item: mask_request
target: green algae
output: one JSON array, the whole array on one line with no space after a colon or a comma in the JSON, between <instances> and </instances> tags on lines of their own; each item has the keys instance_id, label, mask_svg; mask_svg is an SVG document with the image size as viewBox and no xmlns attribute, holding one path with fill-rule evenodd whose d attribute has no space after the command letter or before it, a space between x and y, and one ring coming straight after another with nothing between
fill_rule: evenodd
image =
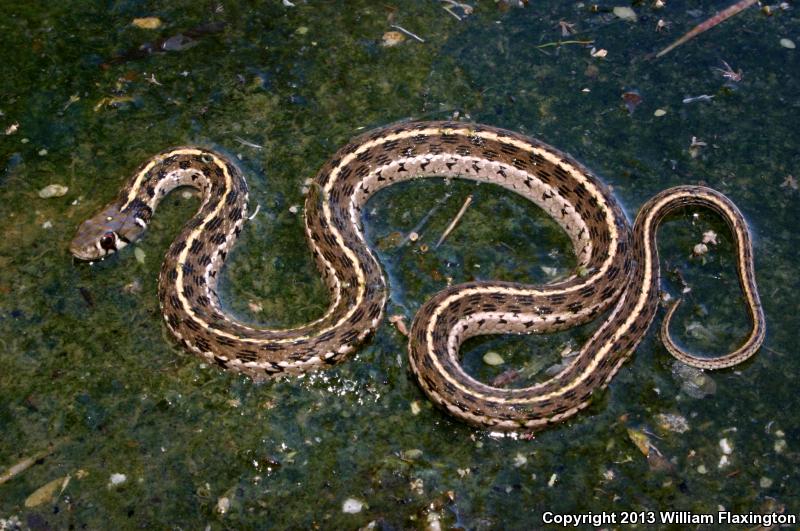
<instances>
[{"instance_id":1,"label":"green algae","mask_svg":"<svg viewBox=\"0 0 800 531\"><path fill-rule=\"evenodd\" d=\"M145 5L126 1L101 7L75 1L58 4L1 2L0 35L6 69L0 79L0 125L20 128L0 138L0 214L3 220L0 254L0 463L3 470L59 440L58 449L0 487L0 518L18 517L25 527L340 528L425 528L432 512L446 525L477 529L539 527L543 511L673 510L798 511L797 407L797 230L798 191L780 184L798 169L795 95L800 91L796 53L779 47L777 36L797 34L798 19L781 11L769 18L751 10L656 62L645 57L675 37L653 31L659 17L687 30L721 5L675 2L659 12L637 5L639 22L627 25L574 3L538 2L506 11L487 1L461 23L432 1L388 5L369 3L250 3ZM457 116L532 134L576 156L610 184L631 218L646 199L671 185L705 182L732 197L754 229L756 265L769 331L765 349L740 368L710 374L717 393L700 400L687 395L653 329L627 365L586 412L529 440L493 437L459 424L431 407L408 374L404 336L385 323L370 344L334 370L260 384L212 368L175 347L164 331L155 292L161 256L198 202L175 193L166 200L141 244L142 264L131 249L94 266L72 263L65 246L80 221L113 197L124 179L147 157L169 146L200 143L239 157L260 210L245 231L225 273L221 296L231 311L245 321L288 326L320 315L328 299L304 242L301 212L304 182L345 142L363 129L409 118L437 119ZM544 282L575 268L566 236L542 213L495 186L430 181L392 187L369 203L365 230L386 269L392 293L387 312L411 318L425 299L448 283L478 278ZM675 215L659 234L666 289L680 293L679 275L693 288L673 322L672 333L690 349L711 354L727 351L747 332L728 231L712 214L690 211ZM540 355L553 365L565 346L591 334L591 327L550 336L476 338L462 350L468 371L485 382ZM211 21L226 21L224 32L203 36L193 48L101 67L117 54ZM652 441L673 466L655 470L628 439L627 428L654 430L660 413L686 416L691 429ZM557 39L562 17L610 53L601 61L581 46L534 48ZM28 509L23 501L39 487L68 474L73 480L51 503ZM380 246L393 232L407 233L449 192L414 244ZM395 23L425 38L384 49L379 41ZM742 82L730 89L713 69L722 58L745 72ZM442 232L470 193L474 202L442 247L433 248ZM690 253L707 229L721 236L702 261ZM64 198L40 199L36 191L53 182L70 187ZM131 19L158 15L165 27L154 32L132 27ZM628 89L637 89L644 100L631 116L619 96ZM486 350L500 352L507 363L496 371L480 362ZM720 467L722 437L732 442L730 463ZM341 511L348 497L366 503L358 514ZM688 150L693 136L709 144L693 159ZM713 101L682 104L683 97L712 94ZM110 476L119 473L127 480L110 488ZM695 321L711 334L690 334Z\"/></svg>"}]
</instances>

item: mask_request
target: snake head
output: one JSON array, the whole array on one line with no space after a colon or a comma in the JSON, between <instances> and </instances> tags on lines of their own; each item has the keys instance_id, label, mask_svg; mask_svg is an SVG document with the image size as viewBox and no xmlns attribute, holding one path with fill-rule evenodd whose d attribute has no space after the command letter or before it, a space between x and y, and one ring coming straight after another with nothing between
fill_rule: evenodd
<instances>
[{"instance_id":1,"label":"snake head","mask_svg":"<svg viewBox=\"0 0 800 531\"><path fill-rule=\"evenodd\" d=\"M70 243L69 250L76 258L87 261L100 260L124 247L139 238L145 229L145 222L134 214L131 209L121 210L118 204L112 203L92 217L81 223L76 234Z\"/></svg>"}]
</instances>

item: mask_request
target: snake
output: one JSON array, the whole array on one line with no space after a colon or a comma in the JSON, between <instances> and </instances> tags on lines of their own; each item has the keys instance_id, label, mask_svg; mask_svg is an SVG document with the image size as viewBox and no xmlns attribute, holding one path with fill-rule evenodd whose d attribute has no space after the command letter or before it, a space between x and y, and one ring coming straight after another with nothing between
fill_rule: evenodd
<instances>
[{"instance_id":1,"label":"snake","mask_svg":"<svg viewBox=\"0 0 800 531\"><path fill-rule=\"evenodd\" d=\"M178 147L153 156L137 169L115 200L80 225L69 249L76 259L87 261L101 260L142 237L160 201L174 188L187 185L200 191L202 204L168 249L159 275L158 294L165 325L183 348L224 369L246 374L257 380L325 368L341 362L367 341L381 324L389 293L379 261L363 235L362 212L369 197L392 184L422 178L464 179L498 185L525 198L544 210L569 235L578 267L565 278L540 285L480 279L446 287L421 304L408 331L409 368L425 395L445 412L475 427L499 431L533 432L574 416L607 386L644 337L660 305L660 271L656 237L659 224L668 214L689 207L706 207L720 216L731 231L739 281L750 322L749 333L737 349L718 357L697 356L682 349L669 335L670 321L681 300L675 300L662 321L663 345L681 362L702 369L718 369L740 364L757 352L765 337L766 325L755 278L752 241L748 225L738 208L723 194L705 186L687 185L668 188L644 203L632 225L609 189L594 173L567 154L539 140L491 126L456 122L406 122L372 130L350 141L322 166L306 193L303 222L311 252L330 293L330 305L320 318L293 328L255 327L234 318L223 308L217 291L222 269L248 218L248 186L238 166L221 152L200 147ZM567 329L596 319L602 321L575 356L550 378L526 387L496 387L477 380L463 369L459 349L472 336L495 334L538 334Z\"/></svg>"}]
</instances>

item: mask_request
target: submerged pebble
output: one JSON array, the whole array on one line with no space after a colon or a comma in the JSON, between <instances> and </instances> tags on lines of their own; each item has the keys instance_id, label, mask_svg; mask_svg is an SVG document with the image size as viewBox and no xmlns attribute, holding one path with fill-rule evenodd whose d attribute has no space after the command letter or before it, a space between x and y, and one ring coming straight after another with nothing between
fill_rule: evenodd
<instances>
[{"instance_id":1,"label":"submerged pebble","mask_svg":"<svg viewBox=\"0 0 800 531\"><path fill-rule=\"evenodd\" d=\"M127 481L127 475L119 473L115 473L110 476L110 480L108 486L109 487L115 487L124 483Z\"/></svg>"},{"instance_id":2,"label":"submerged pebble","mask_svg":"<svg viewBox=\"0 0 800 531\"><path fill-rule=\"evenodd\" d=\"M780 41L781 46L788 49L795 49L796 47L795 43L791 40L787 38L781 38Z\"/></svg>"},{"instance_id":3,"label":"submerged pebble","mask_svg":"<svg viewBox=\"0 0 800 531\"><path fill-rule=\"evenodd\" d=\"M520 453L517 453L513 459L513 463L514 467L518 468L524 466L527 462L527 458L524 454Z\"/></svg>"},{"instance_id":4,"label":"submerged pebble","mask_svg":"<svg viewBox=\"0 0 800 531\"><path fill-rule=\"evenodd\" d=\"M38 193L39 197L43 198L62 197L68 192L69 188L66 186L58 184L51 184L41 189Z\"/></svg>"},{"instance_id":5,"label":"submerged pebble","mask_svg":"<svg viewBox=\"0 0 800 531\"><path fill-rule=\"evenodd\" d=\"M389 31L383 34L381 44L385 47L390 47L395 46L401 43L405 40L405 35L398 31Z\"/></svg>"},{"instance_id":6,"label":"submerged pebble","mask_svg":"<svg viewBox=\"0 0 800 531\"><path fill-rule=\"evenodd\" d=\"M613 8L613 14L619 18L626 21L631 22L637 22L638 16L632 8L624 6L618 6Z\"/></svg>"},{"instance_id":7,"label":"submerged pebble","mask_svg":"<svg viewBox=\"0 0 800 531\"><path fill-rule=\"evenodd\" d=\"M673 365L672 372L675 377L681 382L681 390L686 394L693 398L703 398L707 396L712 395L716 392L716 383L706 374L698 369L676 361Z\"/></svg>"},{"instance_id":8,"label":"submerged pebble","mask_svg":"<svg viewBox=\"0 0 800 531\"><path fill-rule=\"evenodd\" d=\"M497 353L493 351L489 351L483 356L483 360L487 365L494 366L498 366L504 364L504 359Z\"/></svg>"},{"instance_id":9,"label":"submerged pebble","mask_svg":"<svg viewBox=\"0 0 800 531\"><path fill-rule=\"evenodd\" d=\"M362 510L364 503L358 499L352 498L347 498L342 505L342 512L349 514L354 514L358 513Z\"/></svg>"},{"instance_id":10,"label":"submerged pebble","mask_svg":"<svg viewBox=\"0 0 800 531\"><path fill-rule=\"evenodd\" d=\"M660 414L655 417L661 430L677 433L684 433L690 429L687 419L681 415L673 413L669 413L665 414Z\"/></svg>"},{"instance_id":11,"label":"submerged pebble","mask_svg":"<svg viewBox=\"0 0 800 531\"><path fill-rule=\"evenodd\" d=\"M733 448L727 438L722 438L719 442L720 450L721 448L722 453L726 455L730 455L733 451Z\"/></svg>"}]
</instances>

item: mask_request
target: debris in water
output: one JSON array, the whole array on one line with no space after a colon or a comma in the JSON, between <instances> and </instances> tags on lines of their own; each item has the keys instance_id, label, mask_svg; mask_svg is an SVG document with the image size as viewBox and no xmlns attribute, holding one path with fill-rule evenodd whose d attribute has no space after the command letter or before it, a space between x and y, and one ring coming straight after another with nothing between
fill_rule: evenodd
<instances>
[{"instance_id":1,"label":"debris in water","mask_svg":"<svg viewBox=\"0 0 800 531\"><path fill-rule=\"evenodd\" d=\"M690 397L700 399L713 394L716 392L716 384L713 379L699 369L684 364L678 361L673 364L672 373L681 384L681 390Z\"/></svg>"},{"instance_id":2,"label":"debris in water","mask_svg":"<svg viewBox=\"0 0 800 531\"><path fill-rule=\"evenodd\" d=\"M650 440L648 436L642 431L635 428L630 428L630 426L627 430L628 435L630 439L635 445L643 455L648 456L650 452L651 446Z\"/></svg>"},{"instance_id":3,"label":"debris in water","mask_svg":"<svg viewBox=\"0 0 800 531\"><path fill-rule=\"evenodd\" d=\"M439 247L453 230L460 220L473 200L473 196L469 195L464 202L461 208L458 212L455 217L445 230L435 246L437 248Z\"/></svg>"},{"instance_id":4,"label":"debris in water","mask_svg":"<svg viewBox=\"0 0 800 531\"><path fill-rule=\"evenodd\" d=\"M701 101L712 101L714 97L713 95L708 95L704 94L699 96L691 97L687 97L682 100L682 103L687 104L696 102Z\"/></svg>"},{"instance_id":5,"label":"debris in water","mask_svg":"<svg viewBox=\"0 0 800 531\"><path fill-rule=\"evenodd\" d=\"M389 31L383 34L382 39L381 45L385 47L392 47L397 45L405 41L405 37L402 32L396 31Z\"/></svg>"},{"instance_id":6,"label":"debris in water","mask_svg":"<svg viewBox=\"0 0 800 531\"><path fill-rule=\"evenodd\" d=\"M118 486L126 482L128 477L124 474L119 473L115 473L110 476L110 480L107 486L110 488Z\"/></svg>"},{"instance_id":7,"label":"debris in water","mask_svg":"<svg viewBox=\"0 0 800 531\"><path fill-rule=\"evenodd\" d=\"M699 156L701 148L706 147L708 144L700 140L693 136L691 142L689 149L690 156L693 158L697 158Z\"/></svg>"},{"instance_id":8,"label":"debris in water","mask_svg":"<svg viewBox=\"0 0 800 531\"><path fill-rule=\"evenodd\" d=\"M394 24L393 24L389 26L413 38L419 42L424 44L425 40L416 34L398 25Z\"/></svg>"},{"instance_id":9,"label":"debris in water","mask_svg":"<svg viewBox=\"0 0 800 531\"><path fill-rule=\"evenodd\" d=\"M489 384L494 387L504 387L510 383L514 381L520 376L520 372L515 369L510 369L495 377Z\"/></svg>"},{"instance_id":10,"label":"debris in water","mask_svg":"<svg viewBox=\"0 0 800 531\"><path fill-rule=\"evenodd\" d=\"M169 37L153 42L147 42L116 55L104 63L100 65L102 69L107 69L114 65L144 58L154 53L169 51L182 51L191 47L197 44L199 39L206 36L222 32L226 24L223 22L213 22L200 25Z\"/></svg>"},{"instance_id":11,"label":"debris in water","mask_svg":"<svg viewBox=\"0 0 800 531\"><path fill-rule=\"evenodd\" d=\"M636 90L625 91L621 96L623 100L629 115L633 115L634 112L638 106L642 103L643 99L640 93Z\"/></svg>"},{"instance_id":12,"label":"debris in water","mask_svg":"<svg viewBox=\"0 0 800 531\"><path fill-rule=\"evenodd\" d=\"M24 503L25 507L30 508L51 502L57 495L56 491L63 492L69 483L70 479L69 475L55 479L40 487L27 497Z\"/></svg>"},{"instance_id":13,"label":"debris in water","mask_svg":"<svg viewBox=\"0 0 800 531\"><path fill-rule=\"evenodd\" d=\"M408 337L409 333L407 326L405 322L405 316L398 314L389 317L388 319L389 323L394 325L398 331L398 332L407 337Z\"/></svg>"},{"instance_id":14,"label":"debris in water","mask_svg":"<svg viewBox=\"0 0 800 531\"><path fill-rule=\"evenodd\" d=\"M667 413L665 414L658 414L656 418L658 425L662 430L677 433L684 433L690 429L687 419L682 415L674 413Z\"/></svg>"},{"instance_id":15,"label":"debris in water","mask_svg":"<svg viewBox=\"0 0 800 531\"><path fill-rule=\"evenodd\" d=\"M488 365L493 366L497 366L501 365L505 362L503 358L497 353L493 351L488 351L483 357L483 361Z\"/></svg>"},{"instance_id":16,"label":"debris in water","mask_svg":"<svg viewBox=\"0 0 800 531\"><path fill-rule=\"evenodd\" d=\"M145 29L155 29L159 28L162 24L161 20L157 17L144 17L140 18L133 18L132 25L138 28Z\"/></svg>"},{"instance_id":17,"label":"debris in water","mask_svg":"<svg viewBox=\"0 0 800 531\"><path fill-rule=\"evenodd\" d=\"M735 71L726 61L722 60L723 68L714 67L714 70L718 72L726 79L734 83L740 82L743 76L743 71L741 70Z\"/></svg>"},{"instance_id":18,"label":"debris in water","mask_svg":"<svg viewBox=\"0 0 800 531\"><path fill-rule=\"evenodd\" d=\"M742 0L722 11L718 12L713 16L702 23L696 26L680 38L656 54L656 58L663 56L675 48L681 45L702 33L710 29L758 2L758 0Z\"/></svg>"},{"instance_id":19,"label":"debris in water","mask_svg":"<svg viewBox=\"0 0 800 531\"><path fill-rule=\"evenodd\" d=\"M562 37L567 37L575 33L575 24L566 21L561 18L556 26L560 28Z\"/></svg>"},{"instance_id":20,"label":"debris in water","mask_svg":"<svg viewBox=\"0 0 800 531\"><path fill-rule=\"evenodd\" d=\"M724 455L728 455L732 454L733 450L733 448L727 438L723 438L719 441L719 445L721 450Z\"/></svg>"},{"instance_id":21,"label":"debris in water","mask_svg":"<svg viewBox=\"0 0 800 531\"><path fill-rule=\"evenodd\" d=\"M39 190L38 194L40 198L45 198L62 197L68 192L69 188L66 186L58 184L51 184Z\"/></svg>"},{"instance_id":22,"label":"debris in water","mask_svg":"<svg viewBox=\"0 0 800 531\"><path fill-rule=\"evenodd\" d=\"M358 499L352 498L347 498L342 505L342 512L349 514L354 514L358 513L363 509L364 503Z\"/></svg>"},{"instance_id":23,"label":"debris in water","mask_svg":"<svg viewBox=\"0 0 800 531\"><path fill-rule=\"evenodd\" d=\"M603 58L607 57L608 53L609 52L605 49L597 49L593 47L590 51L590 55L595 58Z\"/></svg>"},{"instance_id":24,"label":"debris in water","mask_svg":"<svg viewBox=\"0 0 800 531\"><path fill-rule=\"evenodd\" d=\"M624 6L618 6L614 7L612 11L614 15L623 20L634 23L637 22L638 18L637 14L632 8Z\"/></svg>"}]
</instances>

